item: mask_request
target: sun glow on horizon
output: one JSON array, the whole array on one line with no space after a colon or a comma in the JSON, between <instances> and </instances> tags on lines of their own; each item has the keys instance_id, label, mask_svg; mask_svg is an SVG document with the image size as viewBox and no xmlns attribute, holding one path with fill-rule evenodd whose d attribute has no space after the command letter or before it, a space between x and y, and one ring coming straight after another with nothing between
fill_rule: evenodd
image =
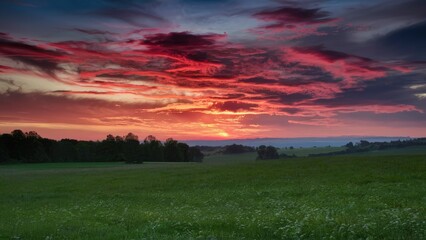
<instances>
[{"instance_id":1,"label":"sun glow on horizon","mask_svg":"<svg viewBox=\"0 0 426 240\"><path fill-rule=\"evenodd\" d=\"M221 131L218 135L222 137L226 137L226 138L230 136L227 132L222 131L222 133Z\"/></svg>"}]
</instances>

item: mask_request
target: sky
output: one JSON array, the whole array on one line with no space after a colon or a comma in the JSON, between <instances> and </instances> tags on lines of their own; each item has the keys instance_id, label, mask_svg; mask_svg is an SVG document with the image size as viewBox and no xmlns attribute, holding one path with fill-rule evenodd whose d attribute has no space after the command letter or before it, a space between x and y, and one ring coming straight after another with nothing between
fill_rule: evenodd
<instances>
[{"instance_id":1,"label":"sky","mask_svg":"<svg viewBox=\"0 0 426 240\"><path fill-rule=\"evenodd\" d=\"M171 137L181 140L202 139L281 138L344 136L426 136L426 0L307 0L303 1L289 0L148 0L144 1L82 0L69 1L41 0L0 0L0 132L9 132L14 129L35 130L42 136L51 138L102 139L108 134L124 135L131 131L141 138L151 134L160 139Z\"/></svg>"}]
</instances>

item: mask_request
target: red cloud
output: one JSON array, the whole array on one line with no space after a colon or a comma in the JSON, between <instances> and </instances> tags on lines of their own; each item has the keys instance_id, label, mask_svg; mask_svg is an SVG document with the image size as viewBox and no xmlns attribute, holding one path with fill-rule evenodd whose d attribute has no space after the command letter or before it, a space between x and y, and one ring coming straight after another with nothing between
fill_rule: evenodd
<instances>
[{"instance_id":1,"label":"red cloud","mask_svg":"<svg viewBox=\"0 0 426 240\"><path fill-rule=\"evenodd\" d=\"M9 72L13 71L13 68L11 67L0 65L0 72Z\"/></svg>"}]
</instances>

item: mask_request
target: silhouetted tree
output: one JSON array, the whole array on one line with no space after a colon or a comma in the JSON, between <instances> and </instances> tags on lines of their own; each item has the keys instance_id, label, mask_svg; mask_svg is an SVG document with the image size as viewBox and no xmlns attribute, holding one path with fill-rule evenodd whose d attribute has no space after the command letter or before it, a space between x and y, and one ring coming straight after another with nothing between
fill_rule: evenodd
<instances>
[{"instance_id":1,"label":"silhouetted tree","mask_svg":"<svg viewBox=\"0 0 426 240\"><path fill-rule=\"evenodd\" d=\"M49 160L48 156L45 151L44 147L41 141L40 142L41 137L34 131L29 131L31 132L25 133L26 137L24 141L25 155L25 162L30 162L34 163L41 162L48 162Z\"/></svg>"},{"instance_id":2,"label":"silhouetted tree","mask_svg":"<svg viewBox=\"0 0 426 240\"><path fill-rule=\"evenodd\" d=\"M189 161L192 162L202 162L204 155L199 148L195 147L190 147L188 153L189 151Z\"/></svg>"},{"instance_id":3,"label":"silhouetted tree","mask_svg":"<svg viewBox=\"0 0 426 240\"><path fill-rule=\"evenodd\" d=\"M10 162L9 161L11 160L9 154L8 148L7 147L6 138L6 134L2 134L4 135L0 135L0 163Z\"/></svg>"},{"instance_id":4,"label":"silhouetted tree","mask_svg":"<svg viewBox=\"0 0 426 240\"><path fill-rule=\"evenodd\" d=\"M122 149L120 149L113 135L109 134L110 135L107 135L105 140L104 140L98 144L97 153L97 161L107 161L105 162L119 161L119 160L123 161L123 159L120 159L119 155L122 153Z\"/></svg>"},{"instance_id":5,"label":"silhouetted tree","mask_svg":"<svg viewBox=\"0 0 426 240\"><path fill-rule=\"evenodd\" d=\"M353 142L350 142L346 144L345 147L349 148L353 148L354 146Z\"/></svg>"},{"instance_id":6,"label":"silhouetted tree","mask_svg":"<svg viewBox=\"0 0 426 240\"><path fill-rule=\"evenodd\" d=\"M145 138L143 147L144 155L145 156L147 161L164 162L164 148L163 144L152 135L150 135Z\"/></svg>"},{"instance_id":7,"label":"silhouetted tree","mask_svg":"<svg viewBox=\"0 0 426 240\"><path fill-rule=\"evenodd\" d=\"M138 138L138 136L132 133L128 133L124 139L124 150L123 148L124 158L125 158L127 163L143 163L143 158L141 157L141 153L142 149L140 148L140 144Z\"/></svg>"},{"instance_id":8,"label":"silhouetted tree","mask_svg":"<svg viewBox=\"0 0 426 240\"><path fill-rule=\"evenodd\" d=\"M124 139L126 141L124 142L133 141L139 142L139 140L138 136L130 132L130 133L127 134Z\"/></svg>"},{"instance_id":9,"label":"silhouetted tree","mask_svg":"<svg viewBox=\"0 0 426 240\"><path fill-rule=\"evenodd\" d=\"M189 150L190 146L185 143L178 142L177 144L177 148L180 162L181 161L187 162L191 161L190 159Z\"/></svg>"},{"instance_id":10,"label":"silhouetted tree","mask_svg":"<svg viewBox=\"0 0 426 240\"><path fill-rule=\"evenodd\" d=\"M278 159L279 157L278 153L276 148L272 146L268 146L262 145L257 148L258 157L256 158L260 160L274 159Z\"/></svg>"},{"instance_id":11,"label":"silhouetted tree","mask_svg":"<svg viewBox=\"0 0 426 240\"><path fill-rule=\"evenodd\" d=\"M201 161L204 156L198 148L190 148L187 144L179 142L170 138L164 144L151 135L146 138L142 144L138 141L138 136L132 133L127 134L125 137L109 135L102 141L79 141L71 139L63 139L58 141L41 137L37 132L33 131L25 133L20 130L15 130L10 134L0 134L0 163L11 162L26 162L30 163L47 162L68 162L113 161L125 161L131 163L141 163L144 161L169 161L178 162Z\"/></svg>"},{"instance_id":12,"label":"silhouetted tree","mask_svg":"<svg viewBox=\"0 0 426 240\"><path fill-rule=\"evenodd\" d=\"M232 144L232 145L225 146L224 154L238 154L248 152L253 152L256 150L252 147L236 144Z\"/></svg>"},{"instance_id":13,"label":"silhouetted tree","mask_svg":"<svg viewBox=\"0 0 426 240\"><path fill-rule=\"evenodd\" d=\"M179 150L177 141L172 139L173 138L167 138L164 144L164 158L166 162L176 162L183 161L184 155L183 157L179 151Z\"/></svg>"},{"instance_id":14,"label":"silhouetted tree","mask_svg":"<svg viewBox=\"0 0 426 240\"><path fill-rule=\"evenodd\" d=\"M369 144L369 142L365 140L361 140L359 144L361 147L367 147Z\"/></svg>"}]
</instances>

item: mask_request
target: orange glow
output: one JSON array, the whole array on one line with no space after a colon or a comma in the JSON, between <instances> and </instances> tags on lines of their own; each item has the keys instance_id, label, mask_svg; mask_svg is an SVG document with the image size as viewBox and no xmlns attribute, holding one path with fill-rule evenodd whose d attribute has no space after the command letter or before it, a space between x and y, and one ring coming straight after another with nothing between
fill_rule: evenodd
<instances>
[{"instance_id":1,"label":"orange glow","mask_svg":"<svg viewBox=\"0 0 426 240\"><path fill-rule=\"evenodd\" d=\"M220 132L218 135L222 137L229 137L229 134L225 132Z\"/></svg>"}]
</instances>

